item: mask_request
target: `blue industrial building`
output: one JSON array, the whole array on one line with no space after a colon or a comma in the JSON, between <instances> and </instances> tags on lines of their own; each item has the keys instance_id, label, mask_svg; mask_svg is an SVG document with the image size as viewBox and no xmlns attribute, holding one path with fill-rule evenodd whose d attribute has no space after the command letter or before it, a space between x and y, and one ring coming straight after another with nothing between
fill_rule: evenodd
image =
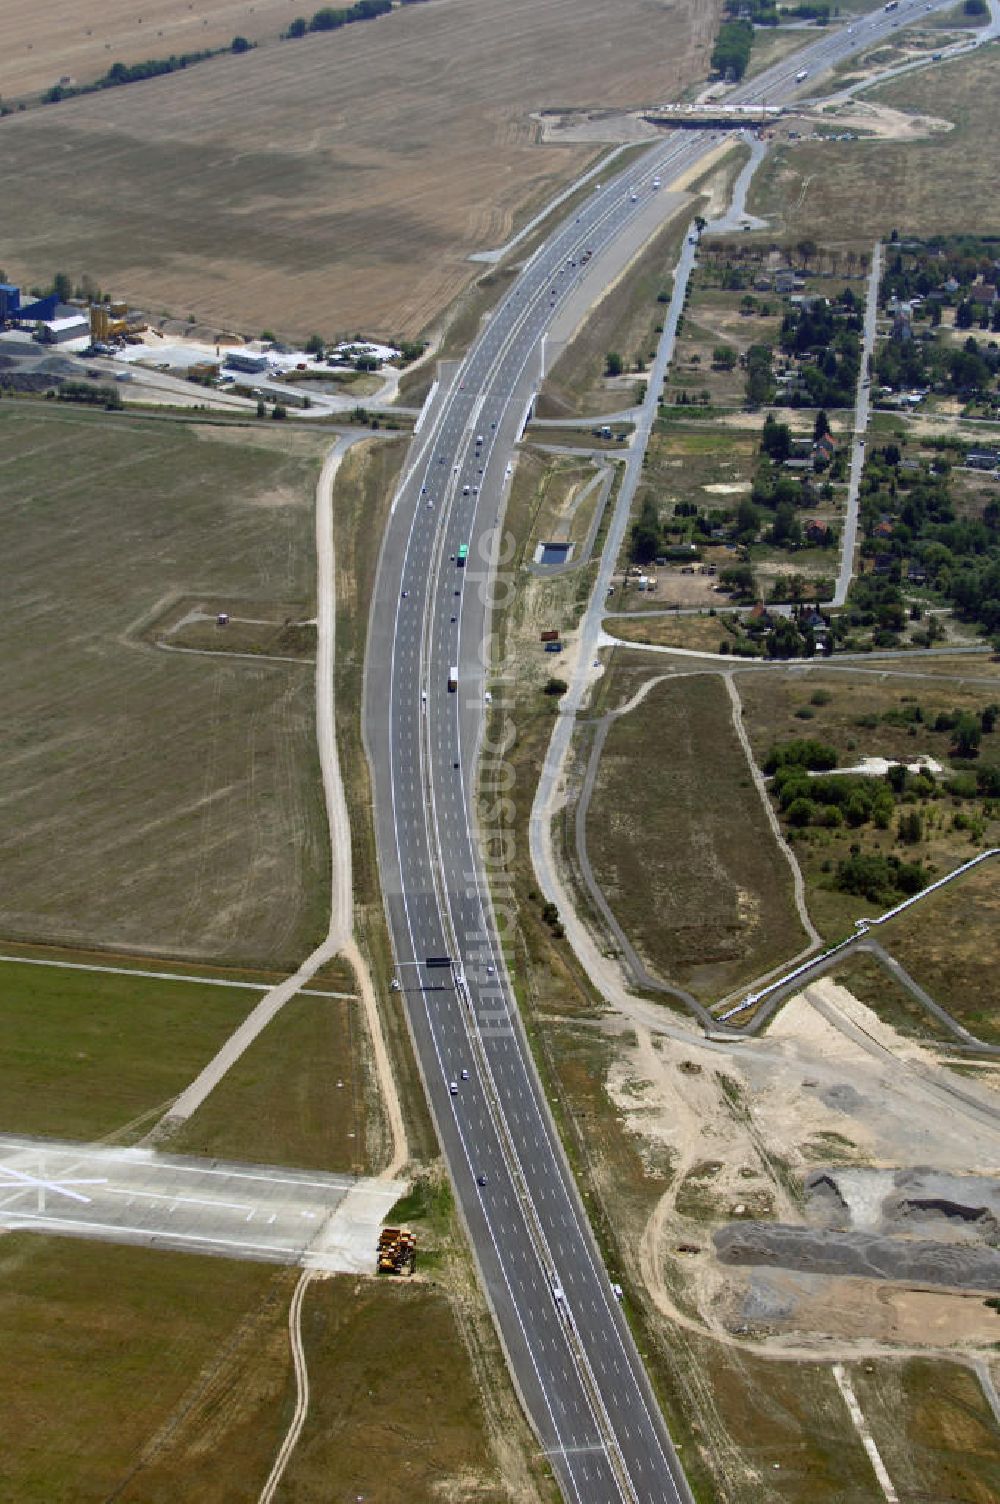
<instances>
[{"instance_id":1,"label":"blue industrial building","mask_svg":"<svg viewBox=\"0 0 1000 1504\"><path fill-rule=\"evenodd\" d=\"M12 284L0 283L0 326L21 316L20 309L20 289Z\"/></svg>"},{"instance_id":2,"label":"blue industrial building","mask_svg":"<svg viewBox=\"0 0 1000 1504\"><path fill-rule=\"evenodd\" d=\"M61 305L58 295L53 293L43 298L21 306L16 316L21 322L31 322L48 321L61 316L58 309L67 305ZM80 310L72 308L66 308L66 313L76 313Z\"/></svg>"}]
</instances>

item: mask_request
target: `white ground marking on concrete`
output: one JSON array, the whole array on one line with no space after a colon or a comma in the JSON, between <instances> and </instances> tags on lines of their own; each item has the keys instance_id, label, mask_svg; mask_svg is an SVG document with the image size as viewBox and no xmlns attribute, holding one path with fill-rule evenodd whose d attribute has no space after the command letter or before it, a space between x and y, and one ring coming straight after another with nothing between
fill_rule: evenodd
<instances>
[{"instance_id":1,"label":"white ground marking on concrete","mask_svg":"<svg viewBox=\"0 0 1000 1504\"><path fill-rule=\"evenodd\" d=\"M833 1365L833 1374L870 1461L887 1504L898 1504L898 1497L866 1422L843 1364L837 1363Z\"/></svg>"},{"instance_id":2,"label":"white ground marking on concrete","mask_svg":"<svg viewBox=\"0 0 1000 1504\"><path fill-rule=\"evenodd\" d=\"M0 1228L32 1229L119 1242L228 1253L233 1256L297 1264L315 1271L373 1274L377 1236L385 1216L407 1186L402 1181L280 1170L242 1164L206 1163L143 1149L85 1145L4 1136L0 1138Z\"/></svg>"},{"instance_id":3,"label":"white ground marking on concrete","mask_svg":"<svg viewBox=\"0 0 1000 1504\"><path fill-rule=\"evenodd\" d=\"M985 1357L980 1357L973 1360L972 1366L977 1375L985 1398L990 1407L997 1425L1000 1426L1000 1396L993 1381L989 1363Z\"/></svg>"}]
</instances>

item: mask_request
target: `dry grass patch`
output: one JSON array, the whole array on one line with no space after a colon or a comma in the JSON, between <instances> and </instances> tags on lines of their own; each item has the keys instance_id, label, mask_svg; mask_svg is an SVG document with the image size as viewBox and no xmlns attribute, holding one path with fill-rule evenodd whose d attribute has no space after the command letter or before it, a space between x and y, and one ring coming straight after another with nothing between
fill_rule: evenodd
<instances>
[{"instance_id":1,"label":"dry grass patch","mask_svg":"<svg viewBox=\"0 0 1000 1504\"><path fill-rule=\"evenodd\" d=\"M526 1427L512 1412L503 1416L507 1434L492 1429L497 1414L481 1397L476 1374L463 1347L465 1316L442 1290L417 1281L377 1284L338 1279L312 1285L303 1311L303 1335L312 1389L312 1405L279 1495L282 1499L468 1499L480 1504L508 1504L551 1497L541 1475L540 1459L525 1465ZM513 1453L520 1448L523 1454L510 1458L502 1476L497 1450Z\"/></svg>"},{"instance_id":2,"label":"dry grass patch","mask_svg":"<svg viewBox=\"0 0 1000 1504\"><path fill-rule=\"evenodd\" d=\"M728 642L728 638L717 617L706 615L689 616L664 616L630 620L620 617L604 618L603 629L610 634L636 644L672 646L702 652L718 653L721 642Z\"/></svg>"},{"instance_id":3,"label":"dry grass patch","mask_svg":"<svg viewBox=\"0 0 1000 1504\"><path fill-rule=\"evenodd\" d=\"M791 876L777 851L731 720L731 706L723 682L715 676L699 675L655 686L639 707L614 723L607 738L587 822L588 849L597 878L624 929L653 970L710 1000L799 950L804 938L793 907Z\"/></svg>"},{"instance_id":4,"label":"dry grass patch","mask_svg":"<svg viewBox=\"0 0 1000 1504\"><path fill-rule=\"evenodd\" d=\"M51 405L2 403L0 424L0 535L8 577L0 674L5 704L0 763L9 801L1 843L0 927L16 937L290 968L312 947L325 924L328 864L326 823L316 759L311 665L265 664L162 652L142 642L142 627L176 597L301 600L314 612L313 495L323 438L292 455L252 442L217 441L215 429L68 411ZM278 491L286 498L281 506L257 504Z\"/></svg>"},{"instance_id":5,"label":"dry grass patch","mask_svg":"<svg viewBox=\"0 0 1000 1504\"><path fill-rule=\"evenodd\" d=\"M960 1365L916 1359L900 1364L879 1363L871 1374L867 1366L855 1365L851 1371L851 1381L888 1472L901 1498L959 1500L964 1504L992 1504L1000 1495L1000 1432L975 1375Z\"/></svg>"},{"instance_id":6,"label":"dry grass patch","mask_svg":"<svg viewBox=\"0 0 1000 1504\"><path fill-rule=\"evenodd\" d=\"M895 226L917 235L953 232L956 226L973 226L982 234L1000 230L1000 219L989 156L980 149L1000 113L1000 77L991 48L967 58L890 83L864 96L907 112L931 115L954 122L955 129L931 140L903 144L858 142L779 146L766 160L755 179L751 199L752 213L773 216L771 223L791 236L807 236L818 227L844 226L844 245L864 237L869 243Z\"/></svg>"},{"instance_id":7,"label":"dry grass patch","mask_svg":"<svg viewBox=\"0 0 1000 1504\"><path fill-rule=\"evenodd\" d=\"M114 1498L139 1504L256 1499L291 1418L294 1398L286 1314L298 1271L18 1233L4 1238L0 1255L0 1331L7 1360L0 1376L0 1403L10 1424L0 1462L0 1493L20 1504L65 1504ZM457 1298L420 1280L393 1284L339 1277L315 1282L306 1296L302 1323L312 1395L307 1423L279 1493L280 1499L472 1497L483 1504L555 1502L513 1397L496 1376L504 1367L471 1284Z\"/></svg>"},{"instance_id":8,"label":"dry grass patch","mask_svg":"<svg viewBox=\"0 0 1000 1504\"><path fill-rule=\"evenodd\" d=\"M643 473L643 484L652 494L666 518L672 517L675 504L682 501L695 502L703 510L733 506L749 488L760 443L761 420L757 419L752 430L736 432L705 425L691 424L667 415L659 421L647 451Z\"/></svg>"},{"instance_id":9,"label":"dry grass patch","mask_svg":"<svg viewBox=\"0 0 1000 1504\"><path fill-rule=\"evenodd\" d=\"M471 278L467 254L502 244L514 226L594 157L592 147L541 146L533 111L566 101L624 109L671 96L702 74L720 5L681 0L667 8L640 0L621 0L610 26L606 0L450 0L449 4L410 5L383 20L200 64L182 73L6 118L0 188L5 210L5 269L29 284L62 266L156 312L195 313L206 323L254 331L263 323L283 334L416 334L431 325ZM87 180L109 183L109 197L74 191Z\"/></svg>"},{"instance_id":10,"label":"dry grass patch","mask_svg":"<svg viewBox=\"0 0 1000 1504\"><path fill-rule=\"evenodd\" d=\"M201 0L197 7L188 0L144 0L140 15L132 0L48 0L44 7L18 9L5 18L5 50L0 62L0 95L7 100L44 90L67 76L83 85L104 74L112 62L134 63L228 45L237 33L254 42L276 41L291 18L287 0Z\"/></svg>"},{"instance_id":11,"label":"dry grass patch","mask_svg":"<svg viewBox=\"0 0 1000 1504\"><path fill-rule=\"evenodd\" d=\"M996 938L1000 921L1000 862L990 860L880 929L878 938L932 996L974 1034L990 1043L1000 1044L1000 1007L996 987Z\"/></svg>"},{"instance_id":12,"label":"dry grass patch","mask_svg":"<svg viewBox=\"0 0 1000 1504\"><path fill-rule=\"evenodd\" d=\"M874 1500L876 1485L869 1461L828 1366L821 1364L782 1364L756 1359L750 1354L705 1343L699 1344L716 1403L705 1422L709 1436L721 1425L747 1471L735 1484L733 1499L773 1504L782 1501L797 1504L840 1504L846 1500Z\"/></svg>"},{"instance_id":13,"label":"dry grass patch","mask_svg":"<svg viewBox=\"0 0 1000 1504\"><path fill-rule=\"evenodd\" d=\"M404 440L369 439L353 447L344 457L335 480L333 518L336 565L336 615L335 714L340 765L351 822L353 892L356 932L371 967L382 1024L403 1109L410 1152L415 1161L431 1159L438 1150L403 1011L388 988L393 964L385 925L373 823L370 777L361 724L366 642L380 548L406 445Z\"/></svg>"},{"instance_id":14,"label":"dry grass patch","mask_svg":"<svg viewBox=\"0 0 1000 1504\"><path fill-rule=\"evenodd\" d=\"M628 408L635 400L635 390L655 352L668 301L658 302L661 296L668 298L685 225L678 225L676 214L657 234L595 308L561 353L544 381L536 405L536 417L561 418ZM609 351L619 352L631 377L609 378L604 374ZM697 206L693 204L683 212L685 223Z\"/></svg>"},{"instance_id":15,"label":"dry grass patch","mask_svg":"<svg viewBox=\"0 0 1000 1504\"><path fill-rule=\"evenodd\" d=\"M954 1044L956 1038L939 1020L919 1003L912 995L875 957L856 952L841 966L829 973L832 979L846 988L898 1032L904 1035L941 1044Z\"/></svg>"},{"instance_id":16,"label":"dry grass patch","mask_svg":"<svg viewBox=\"0 0 1000 1504\"><path fill-rule=\"evenodd\" d=\"M742 314L739 305L746 292L730 292L704 286L696 272L688 308L685 312L664 390L664 399L669 408L685 390L692 397L707 391L710 406L742 408L745 396L745 374L738 364L730 372L713 366L713 353L718 346L727 346L742 356L754 344L776 345L783 311L782 300L775 294L754 294L759 304L769 306L772 313Z\"/></svg>"}]
</instances>

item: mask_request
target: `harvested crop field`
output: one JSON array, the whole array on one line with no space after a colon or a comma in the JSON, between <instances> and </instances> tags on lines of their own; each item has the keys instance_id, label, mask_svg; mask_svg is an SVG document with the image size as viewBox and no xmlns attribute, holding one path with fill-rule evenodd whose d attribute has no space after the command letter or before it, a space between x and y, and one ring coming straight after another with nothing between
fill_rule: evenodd
<instances>
[{"instance_id":1,"label":"harvested crop field","mask_svg":"<svg viewBox=\"0 0 1000 1504\"><path fill-rule=\"evenodd\" d=\"M9 116L1 122L0 192L5 208L5 270L30 285L63 268L75 279L83 275L143 306L253 333L265 325L282 333L414 334L432 323L470 277L467 254L503 243L511 228L593 158L593 148L540 146L532 111L558 105L632 106L667 98L704 73L720 7L695 0L618 0L612 25L607 0L431 0L370 23L206 62L180 73ZM79 193L83 182L102 183L102 192Z\"/></svg>"},{"instance_id":2,"label":"harvested crop field","mask_svg":"<svg viewBox=\"0 0 1000 1504\"><path fill-rule=\"evenodd\" d=\"M650 966L662 976L710 999L766 970L801 947L804 937L793 906L791 873L778 851L732 723L730 701L723 681L715 676L695 675L656 685L637 708L614 723L607 738L587 821L587 844L595 874L624 930Z\"/></svg>"},{"instance_id":3,"label":"harvested crop field","mask_svg":"<svg viewBox=\"0 0 1000 1504\"><path fill-rule=\"evenodd\" d=\"M83 85L104 73L112 62L137 63L148 59L227 46L237 34L253 42L277 38L294 13L286 0L205 0L145 0L140 10L132 0L43 0L39 5L10 7L4 17L4 51L0 61L0 95L8 100L46 89L66 76Z\"/></svg>"},{"instance_id":4,"label":"harvested crop field","mask_svg":"<svg viewBox=\"0 0 1000 1504\"><path fill-rule=\"evenodd\" d=\"M142 629L175 595L245 601L249 617L257 599L313 601L313 492L323 437L265 429L216 429L67 410L64 405L3 402L0 411L0 535L7 574L0 675L5 711L0 736L0 773L7 801L0 845L0 931L11 937L290 968L323 933L328 895L328 843L315 746L312 665L163 652L143 641Z\"/></svg>"}]
</instances>

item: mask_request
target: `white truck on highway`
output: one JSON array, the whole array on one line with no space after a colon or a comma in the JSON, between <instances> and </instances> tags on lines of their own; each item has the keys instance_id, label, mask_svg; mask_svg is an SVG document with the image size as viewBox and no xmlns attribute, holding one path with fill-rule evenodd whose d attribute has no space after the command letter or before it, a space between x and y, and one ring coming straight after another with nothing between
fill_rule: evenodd
<instances>
[{"instance_id":1,"label":"white truck on highway","mask_svg":"<svg viewBox=\"0 0 1000 1504\"><path fill-rule=\"evenodd\" d=\"M458 670L457 666L451 666L449 672L447 686L449 692L454 692L457 690L458 676Z\"/></svg>"},{"instance_id":2,"label":"white truck on highway","mask_svg":"<svg viewBox=\"0 0 1000 1504\"><path fill-rule=\"evenodd\" d=\"M803 68L796 73L795 80L798 83L804 81L808 76L808 69Z\"/></svg>"}]
</instances>

